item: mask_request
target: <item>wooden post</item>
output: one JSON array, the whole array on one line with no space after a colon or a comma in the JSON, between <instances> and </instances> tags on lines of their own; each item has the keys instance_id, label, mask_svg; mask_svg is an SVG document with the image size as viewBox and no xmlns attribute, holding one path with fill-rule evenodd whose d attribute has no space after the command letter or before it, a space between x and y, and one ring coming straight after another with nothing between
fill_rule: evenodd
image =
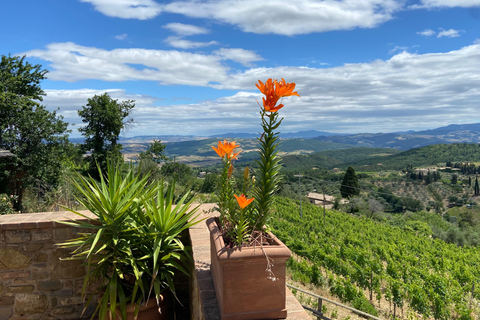
<instances>
[{"instance_id":1,"label":"wooden post","mask_svg":"<svg viewBox=\"0 0 480 320\"><path fill-rule=\"evenodd\" d=\"M372 302L373 298L373 291L372 293L373 289L372 291L373 287L373 270L371 270L370 277L370 302Z\"/></svg>"},{"instance_id":2,"label":"wooden post","mask_svg":"<svg viewBox=\"0 0 480 320\"><path fill-rule=\"evenodd\" d=\"M323 211L324 225L324 229L326 224L325 221L326 221L325 218L326 220L325 215L325 203L326 201L325 196L325 191L323 187Z\"/></svg>"},{"instance_id":3,"label":"wooden post","mask_svg":"<svg viewBox=\"0 0 480 320\"><path fill-rule=\"evenodd\" d=\"M318 298L317 309L319 313L323 316L322 308L322 304L323 302L321 298ZM317 316L317 320L322 320L322 317L321 316Z\"/></svg>"},{"instance_id":4,"label":"wooden post","mask_svg":"<svg viewBox=\"0 0 480 320\"><path fill-rule=\"evenodd\" d=\"M472 309L472 301L474 292L475 284L476 283L472 283L472 287L470 300L469 305L469 309Z\"/></svg>"}]
</instances>

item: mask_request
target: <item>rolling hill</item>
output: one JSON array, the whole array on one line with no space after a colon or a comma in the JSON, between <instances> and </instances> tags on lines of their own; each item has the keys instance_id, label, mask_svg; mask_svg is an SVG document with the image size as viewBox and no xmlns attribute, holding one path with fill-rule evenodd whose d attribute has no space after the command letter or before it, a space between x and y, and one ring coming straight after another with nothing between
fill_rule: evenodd
<instances>
[{"instance_id":1,"label":"rolling hill","mask_svg":"<svg viewBox=\"0 0 480 320\"><path fill-rule=\"evenodd\" d=\"M480 143L480 124L475 124L451 125L434 129L421 131L400 133L365 133L346 135L326 136L322 136L315 138L324 141L353 145L361 147L368 147L391 148L402 150L408 150L434 144L445 144L465 142L466 143Z\"/></svg>"},{"instance_id":2,"label":"rolling hill","mask_svg":"<svg viewBox=\"0 0 480 320\"><path fill-rule=\"evenodd\" d=\"M291 155L283 157L283 163L286 168L297 168L310 169L314 167L321 167L327 169L331 169L337 167L344 169L351 165L357 170L366 171L397 170L401 170L406 168L407 164L416 167L423 167L441 165L445 165L446 161L459 162L476 162L480 161L480 144L456 143L458 144L441 144L431 145L402 152L394 149L380 148L357 148L325 151L307 155Z\"/></svg>"}]
</instances>

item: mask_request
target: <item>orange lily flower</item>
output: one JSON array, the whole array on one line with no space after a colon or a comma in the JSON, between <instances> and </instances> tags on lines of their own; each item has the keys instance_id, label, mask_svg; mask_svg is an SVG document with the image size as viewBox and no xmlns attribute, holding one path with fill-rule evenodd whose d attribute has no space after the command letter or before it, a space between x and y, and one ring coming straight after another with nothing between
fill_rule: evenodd
<instances>
[{"instance_id":1,"label":"orange lily flower","mask_svg":"<svg viewBox=\"0 0 480 320\"><path fill-rule=\"evenodd\" d=\"M241 196L234 195L241 209L243 209L248 206L252 201L253 203L254 198L247 199L243 193Z\"/></svg>"},{"instance_id":2,"label":"orange lily flower","mask_svg":"<svg viewBox=\"0 0 480 320\"><path fill-rule=\"evenodd\" d=\"M234 149L238 148L240 146L233 141L228 143L225 139L224 142L219 141L218 143L218 147L216 149L213 145L212 147L221 158L227 156L229 161L230 160L234 159L238 160L237 156L241 152L234 153Z\"/></svg>"},{"instance_id":3,"label":"orange lily flower","mask_svg":"<svg viewBox=\"0 0 480 320\"><path fill-rule=\"evenodd\" d=\"M283 79L279 81L269 78L264 84L262 81L258 80L257 88L267 97L262 99L265 111L270 112L276 112L284 106L283 104L277 105L278 100L281 98L294 95L299 96L299 94L293 91L295 88L296 83L288 83Z\"/></svg>"}]
</instances>

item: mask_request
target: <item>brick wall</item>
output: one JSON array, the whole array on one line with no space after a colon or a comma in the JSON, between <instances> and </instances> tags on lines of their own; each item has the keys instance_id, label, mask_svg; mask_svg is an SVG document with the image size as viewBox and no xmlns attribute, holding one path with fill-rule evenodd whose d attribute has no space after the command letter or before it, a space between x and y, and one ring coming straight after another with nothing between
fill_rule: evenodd
<instances>
[{"instance_id":1,"label":"brick wall","mask_svg":"<svg viewBox=\"0 0 480 320\"><path fill-rule=\"evenodd\" d=\"M83 281L86 270L80 261L65 261L60 259L68 256L70 250L57 248L56 244L76 236L77 229L57 222L75 219L79 220L77 215L69 212L48 212L43 213L4 215L0 217L0 320L59 319L88 319L93 312L93 307L89 307L81 317L84 305L81 295ZM93 216L88 212L83 212L88 216Z\"/></svg>"}]
</instances>

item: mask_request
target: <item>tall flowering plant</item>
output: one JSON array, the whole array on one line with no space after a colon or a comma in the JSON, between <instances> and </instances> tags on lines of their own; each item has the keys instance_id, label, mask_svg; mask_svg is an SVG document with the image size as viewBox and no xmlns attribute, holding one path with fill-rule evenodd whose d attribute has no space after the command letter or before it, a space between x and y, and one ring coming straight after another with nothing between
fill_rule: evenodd
<instances>
[{"instance_id":1,"label":"tall flowering plant","mask_svg":"<svg viewBox=\"0 0 480 320\"><path fill-rule=\"evenodd\" d=\"M280 81L269 79L264 83L259 80L256 86L265 96L262 99L263 104L260 112L263 132L260 138L258 138L260 148L259 152L260 160L255 160L259 166L258 184L254 187L255 209L255 213L253 224L253 229L262 230L271 211L273 195L278 189L278 185L280 181L279 172L281 167L277 148L279 144L278 138L279 132L277 130L284 118L279 119L278 111L285 106L281 103L283 97L292 96L299 96L298 92L294 92L295 87L295 83L287 83L283 79Z\"/></svg>"},{"instance_id":2,"label":"tall flowering plant","mask_svg":"<svg viewBox=\"0 0 480 320\"><path fill-rule=\"evenodd\" d=\"M212 147L222 159L223 168L217 193L218 199L218 210L220 214L220 227L234 245L240 245L248 241L249 237L256 231L263 232L268 218L271 212L273 194L278 190L280 165L280 159L277 148L279 144L278 138L279 132L277 131L283 119L279 118L278 111L285 106L282 103L283 97L300 95L295 90L295 83L286 83L282 77L281 81L269 79L264 83L259 80L256 86L264 95L260 112L263 132L259 138L259 153L260 159L255 161L259 167L257 179L257 183L254 184L255 180L249 178L249 168L245 169L242 194L238 196L234 194L233 162L240 152L235 153L235 149L239 147L235 142L219 142L217 147ZM246 195L251 192L254 197L249 199Z\"/></svg>"}]
</instances>

